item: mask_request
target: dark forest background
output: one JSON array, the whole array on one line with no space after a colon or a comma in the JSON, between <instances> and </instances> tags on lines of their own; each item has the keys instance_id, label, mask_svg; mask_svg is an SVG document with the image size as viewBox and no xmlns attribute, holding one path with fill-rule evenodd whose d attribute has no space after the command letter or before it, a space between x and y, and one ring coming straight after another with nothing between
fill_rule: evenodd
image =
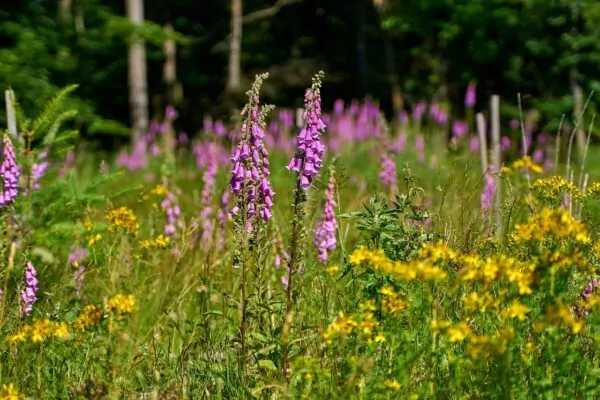
<instances>
[{"instance_id":1,"label":"dark forest background","mask_svg":"<svg viewBox=\"0 0 600 400\"><path fill-rule=\"evenodd\" d=\"M0 89L13 88L24 110L34 115L57 89L74 82L80 85L71 101L80 111L77 123L84 137L110 145L129 136L130 110L128 95L128 46L135 37L145 39L150 117L162 113L166 105L173 102L179 111L178 128L192 134L198 131L206 114L227 118L256 73L267 71L272 74L265 88L265 100L283 107L300 107L304 90L316 70L323 69L328 73L323 91L324 107L330 109L335 99L375 98L390 118L401 109L409 109L421 99L444 102L456 116L464 113L463 96L469 82L477 82L478 109L486 109L488 95L501 94L505 112L514 113L518 93L522 94L526 108L534 108L553 119L572 112L595 89L600 88L600 2L590 0L242 0L243 29L240 58L240 82L235 88L228 85L229 38L232 26L232 2L228 0L144 0L144 25L131 24L124 0L3 0L0 4ZM176 46L176 79L165 82L165 41ZM588 110L595 111L594 95Z\"/></svg>"}]
</instances>

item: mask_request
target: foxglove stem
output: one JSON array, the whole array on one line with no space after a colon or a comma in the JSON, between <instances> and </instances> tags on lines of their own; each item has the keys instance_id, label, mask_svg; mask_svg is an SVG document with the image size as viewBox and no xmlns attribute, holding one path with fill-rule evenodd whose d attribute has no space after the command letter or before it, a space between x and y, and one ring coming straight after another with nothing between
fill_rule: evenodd
<instances>
[{"instance_id":1,"label":"foxglove stem","mask_svg":"<svg viewBox=\"0 0 600 400\"><path fill-rule=\"evenodd\" d=\"M274 193L271 188L268 176L270 175L268 157L268 152L264 145L264 120L266 112L270 111L272 107L266 106L261 109L259 101L259 94L262 83L268 74L257 75L251 90L248 93L248 102L241 114L245 117L241 127L241 139L233 154L231 160L233 165L230 186L234 199L234 206L230 213L234 216L236 235L238 240L237 249L234 255L234 265L239 266L241 270L240 311L241 315L240 326L240 339L241 345L239 361L242 378L246 380L246 361L247 349L246 336L248 320L248 258L252 251L251 245L253 237L257 236L261 227L261 221L266 221L270 219Z\"/></svg>"},{"instance_id":2,"label":"foxglove stem","mask_svg":"<svg viewBox=\"0 0 600 400\"><path fill-rule=\"evenodd\" d=\"M289 334L291 326L293 311L292 298L294 275L299 269L299 264L304 255L305 219L304 205L307 198L306 192L321 169L324 146L320 140L326 126L321 119L320 90L324 74L321 70L313 79L311 88L306 91L305 100L305 109L303 114L304 126L297 138L297 152L288 165L288 169L296 171L297 175L296 187L294 197L294 203L290 252L290 259L288 264L286 294L286 308L284 324L282 331L283 353L283 374L288 382L290 377L289 358Z\"/></svg>"}]
</instances>

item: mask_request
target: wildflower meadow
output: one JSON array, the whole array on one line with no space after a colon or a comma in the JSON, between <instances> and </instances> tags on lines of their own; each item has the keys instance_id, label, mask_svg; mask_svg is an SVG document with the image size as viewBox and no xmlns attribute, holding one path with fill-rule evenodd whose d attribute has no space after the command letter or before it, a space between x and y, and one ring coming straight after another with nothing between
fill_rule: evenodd
<instances>
[{"instance_id":1,"label":"wildflower meadow","mask_svg":"<svg viewBox=\"0 0 600 400\"><path fill-rule=\"evenodd\" d=\"M19 123L17 132L2 131L0 218L0 399L563 399L600 399L600 236L600 174L595 173L597 149L589 142L582 153L572 145L579 122L561 124L555 132L543 132L522 116L508 121L493 112L475 115L476 96L474 83L465 92L466 118L456 119L447 105L424 100L389 120L372 100L322 104L321 88L328 75L320 71L307 83L301 112L264 103L260 91L270 75L258 74L246 93L247 103L237 118L227 122L206 116L198 135L175 131L178 111L170 105L146 132L116 154L100 153L82 143L68 122L78 113L66 101L76 87L68 87L57 93L38 116L31 116L15 102Z\"/></svg>"}]
</instances>

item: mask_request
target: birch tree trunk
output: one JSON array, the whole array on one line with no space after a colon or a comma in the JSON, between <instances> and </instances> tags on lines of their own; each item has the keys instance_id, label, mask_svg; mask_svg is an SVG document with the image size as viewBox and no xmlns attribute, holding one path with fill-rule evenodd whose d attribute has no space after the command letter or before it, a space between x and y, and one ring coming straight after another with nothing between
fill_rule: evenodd
<instances>
[{"instance_id":1,"label":"birch tree trunk","mask_svg":"<svg viewBox=\"0 0 600 400\"><path fill-rule=\"evenodd\" d=\"M165 57L165 61L163 67L163 79L165 84L167 100L171 105L175 105L181 101L183 96L181 85L177 82L177 70L176 65L177 45L173 39L168 39L164 42L163 51ZM173 32L172 24L168 23L165 26L165 32Z\"/></svg>"},{"instance_id":2,"label":"birch tree trunk","mask_svg":"<svg viewBox=\"0 0 600 400\"><path fill-rule=\"evenodd\" d=\"M231 0L231 11L229 51L228 70L227 89L231 92L235 92L239 91L241 83L241 52L242 30L243 23L242 6L242 0Z\"/></svg>"},{"instance_id":3,"label":"birch tree trunk","mask_svg":"<svg viewBox=\"0 0 600 400\"><path fill-rule=\"evenodd\" d=\"M131 118L134 140L138 140L146 133L148 126L148 103L147 80L147 73L145 47L144 41L134 36L134 39L129 46L128 54L129 72L129 98L131 114ZM141 25L144 19L143 0L125 0L126 9L127 15L133 24Z\"/></svg>"},{"instance_id":4,"label":"birch tree trunk","mask_svg":"<svg viewBox=\"0 0 600 400\"><path fill-rule=\"evenodd\" d=\"M571 73L571 88L573 95L574 102L573 113L573 120L575 124L579 118L583 118L582 114L584 106L583 92L581 87L578 83L576 78L577 74L576 70L574 68ZM579 122L575 135L579 152L582 154L584 150L586 140L584 130L580 127L584 124Z\"/></svg>"},{"instance_id":5,"label":"birch tree trunk","mask_svg":"<svg viewBox=\"0 0 600 400\"><path fill-rule=\"evenodd\" d=\"M59 5L59 11L58 9L59 18L62 23L68 23L71 17L72 4L72 0L60 0Z\"/></svg>"}]
</instances>

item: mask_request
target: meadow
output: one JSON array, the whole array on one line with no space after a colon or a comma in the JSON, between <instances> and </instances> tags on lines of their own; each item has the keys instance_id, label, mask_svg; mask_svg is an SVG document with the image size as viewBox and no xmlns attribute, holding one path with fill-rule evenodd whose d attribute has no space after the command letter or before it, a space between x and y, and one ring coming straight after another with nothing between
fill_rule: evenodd
<instances>
[{"instance_id":1,"label":"meadow","mask_svg":"<svg viewBox=\"0 0 600 400\"><path fill-rule=\"evenodd\" d=\"M177 111L170 106L146 133L116 155L102 155L76 144L77 134L66 127L76 111L62 105L73 87L60 91L39 117L28 119L21 109L18 136L3 132L0 172L4 181L0 209L0 400L27 399L458 399L599 399L600 299L597 292L600 243L598 236L600 181L594 171L595 147L579 153L570 147L576 125L547 134L525 120L501 120L502 137L495 150L481 142L472 111L464 120L452 119L444 105L425 101L388 122L374 101L321 105L320 87L323 76L318 74L306 92L303 115L260 103L260 85L267 76L258 76L248 95L248 104L236 122L207 118L198 136L174 131ZM494 150L502 167L498 170L481 155L494 158ZM471 111L476 100L471 90L464 104Z\"/></svg>"}]
</instances>

